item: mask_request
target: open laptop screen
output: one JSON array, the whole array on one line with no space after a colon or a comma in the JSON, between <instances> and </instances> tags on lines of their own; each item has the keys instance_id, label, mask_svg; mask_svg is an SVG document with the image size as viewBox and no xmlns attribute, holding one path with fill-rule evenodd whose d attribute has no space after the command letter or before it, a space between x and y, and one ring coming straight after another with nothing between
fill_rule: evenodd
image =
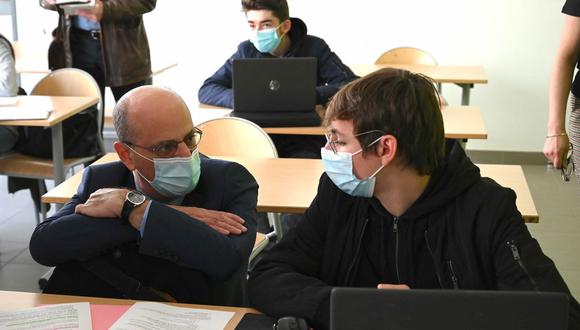
<instances>
[{"instance_id":1,"label":"open laptop screen","mask_svg":"<svg viewBox=\"0 0 580 330\"><path fill-rule=\"evenodd\" d=\"M535 330L545 329L562 330L567 329L568 315L568 297L561 293L510 291L431 290L384 290L365 288L334 288L331 294L331 330L362 329L371 329L413 330L417 329L474 330L484 329Z\"/></svg>"}]
</instances>

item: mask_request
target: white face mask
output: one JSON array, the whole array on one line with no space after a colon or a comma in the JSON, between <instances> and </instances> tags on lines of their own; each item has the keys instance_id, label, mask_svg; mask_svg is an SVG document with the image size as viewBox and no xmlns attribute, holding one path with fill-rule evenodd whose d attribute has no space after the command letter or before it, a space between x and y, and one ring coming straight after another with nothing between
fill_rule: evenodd
<instances>
[{"instance_id":1,"label":"white face mask","mask_svg":"<svg viewBox=\"0 0 580 330\"><path fill-rule=\"evenodd\" d=\"M354 173L352 157L358 153L362 152L362 148L358 151L354 153L338 152L336 154L332 151L325 148L321 148L321 156L326 173L337 187L346 193L352 196L363 197L369 198L373 196L376 180L376 176L378 173L385 165L383 165L376 170L372 175L365 179L358 179ZM368 145L370 146L380 140L380 138Z\"/></svg>"}]
</instances>

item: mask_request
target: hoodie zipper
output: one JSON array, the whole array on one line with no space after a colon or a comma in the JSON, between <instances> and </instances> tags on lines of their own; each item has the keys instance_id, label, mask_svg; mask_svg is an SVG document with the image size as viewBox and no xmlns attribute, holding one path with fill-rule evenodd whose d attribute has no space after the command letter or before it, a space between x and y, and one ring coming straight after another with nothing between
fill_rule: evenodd
<instances>
[{"instance_id":1,"label":"hoodie zipper","mask_svg":"<svg viewBox=\"0 0 580 330\"><path fill-rule=\"evenodd\" d=\"M398 284L401 284L401 282L399 270L399 243L398 222L398 217L394 216L396 217L393 217L393 233L395 233L395 267L397 278Z\"/></svg>"},{"instance_id":2,"label":"hoodie zipper","mask_svg":"<svg viewBox=\"0 0 580 330\"><path fill-rule=\"evenodd\" d=\"M362 228L361 233L359 237L355 254L347 270L345 280L347 284L350 284L349 278L353 269L361 249L363 238L368 222L368 218L366 218Z\"/></svg>"},{"instance_id":3,"label":"hoodie zipper","mask_svg":"<svg viewBox=\"0 0 580 330\"><path fill-rule=\"evenodd\" d=\"M509 247L511 251L514 261L516 261L519 266L525 274L529 280L533 287L535 291L539 291L538 287L536 282L532 277L520 256L519 251L513 240L512 241L508 241L507 244Z\"/></svg>"}]
</instances>

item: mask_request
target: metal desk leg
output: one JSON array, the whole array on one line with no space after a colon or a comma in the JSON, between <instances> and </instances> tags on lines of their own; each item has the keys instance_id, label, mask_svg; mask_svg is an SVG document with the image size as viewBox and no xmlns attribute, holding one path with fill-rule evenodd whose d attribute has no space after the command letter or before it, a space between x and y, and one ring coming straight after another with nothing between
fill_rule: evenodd
<instances>
[{"instance_id":1,"label":"metal desk leg","mask_svg":"<svg viewBox=\"0 0 580 330\"><path fill-rule=\"evenodd\" d=\"M283 236L283 234L281 222L281 213L275 213L269 212L268 211L267 216L270 222L272 223L274 231L266 236L271 240L275 237L278 242Z\"/></svg>"},{"instance_id":2,"label":"metal desk leg","mask_svg":"<svg viewBox=\"0 0 580 330\"><path fill-rule=\"evenodd\" d=\"M62 123L59 123L51 127L52 142L53 162L53 171L55 186L65 181L64 155L63 140ZM56 208L60 209L61 205L57 204Z\"/></svg>"},{"instance_id":3,"label":"metal desk leg","mask_svg":"<svg viewBox=\"0 0 580 330\"><path fill-rule=\"evenodd\" d=\"M462 96L461 105L469 105L470 101L470 93L471 87L472 89L474 85L472 84L458 84L462 89Z\"/></svg>"}]
</instances>

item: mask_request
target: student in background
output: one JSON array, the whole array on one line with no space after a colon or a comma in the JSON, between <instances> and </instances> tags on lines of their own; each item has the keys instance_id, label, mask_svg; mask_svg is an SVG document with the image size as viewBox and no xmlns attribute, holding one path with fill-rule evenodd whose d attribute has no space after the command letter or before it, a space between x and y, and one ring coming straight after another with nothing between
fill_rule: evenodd
<instances>
[{"instance_id":1,"label":"student in background","mask_svg":"<svg viewBox=\"0 0 580 330\"><path fill-rule=\"evenodd\" d=\"M233 109L232 77L232 68L234 59L255 58L296 57L314 57L318 59L317 97L317 104L325 105L329 99L333 95L345 84L357 78L354 74L329 47L323 39L307 34L306 24L298 18L290 18L287 0L242 0L241 4L249 25L250 39L239 44L236 52L226 61L224 65L203 83L198 93L199 102ZM319 158L319 148L324 144L324 139L319 137L272 135L274 141L281 157L296 157Z\"/></svg>"},{"instance_id":2,"label":"student in background","mask_svg":"<svg viewBox=\"0 0 580 330\"><path fill-rule=\"evenodd\" d=\"M580 68L580 0L567 0L562 10L565 15L564 26L559 47L557 52L550 83L549 100L549 114L546 140L544 146L544 155L558 168L570 168L574 165L576 175L580 183L580 125L580 72L573 78L575 67ZM571 113L569 119L568 134L565 125L566 110L568 97L570 92L572 93L570 100ZM572 164L567 164L567 156L571 145L572 149Z\"/></svg>"},{"instance_id":3,"label":"student in background","mask_svg":"<svg viewBox=\"0 0 580 330\"><path fill-rule=\"evenodd\" d=\"M0 97L11 97L17 95L19 89L15 67L14 51L10 42L4 36L0 34ZM18 140L19 134L17 128L12 126L0 126L0 154L12 150Z\"/></svg>"},{"instance_id":4,"label":"student in background","mask_svg":"<svg viewBox=\"0 0 580 330\"><path fill-rule=\"evenodd\" d=\"M382 69L347 85L333 97L326 112L327 144L321 151L325 171L320 180L317 195L305 214L305 218L262 258L250 274L249 285L251 306L275 317L292 316L305 318L315 329L327 329L329 325L329 298L332 287L373 287L381 289L452 289L553 291L566 293L570 300L569 329L578 329L580 325L580 308L550 259L544 255L536 240L532 238L515 203L516 196L512 190L500 186L490 178L482 178L478 168L469 159L456 140L445 142L442 116L436 91L431 81L420 75L397 69Z\"/></svg>"},{"instance_id":5,"label":"student in background","mask_svg":"<svg viewBox=\"0 0 580 330\"><path fill-rule=\"evenodd\" d=\"M248 259L254 245L256 228L255 220L258 185L250 173L240 164L200 156L197 147L203 133L193 126L190 113L183 100L172 91L160 87L142 86L128 93L117 103L113 115L114 124L119 140L113 145L121 161L86 168L77 193L63 208L36 228L30 240L30 254L39 263L56 268L43 292L78 295L153 300L175 300L180 302L243 306L245 302L245 288Z\"/></svg>"},{"instance_id":6,"label":"student in background","mask_svg":"<svg viewBox=\"0 0 580 330\"><path fill-rule=\"evenodd\" d=\"M55 5L55 0L40 0L40 5L44 8L59 11L59 22L55 39L62 42L65 66L78 68L90 73L99 86L103 97L105 86L110 86L116 102L128 91L139 86L151 84L151 66L149 46L142 15L153 10L156 5L156 0L97 0L94 9L88 10L78 10L75 15L65 15L62 9Z\"/></svg>"}]
</instances>

